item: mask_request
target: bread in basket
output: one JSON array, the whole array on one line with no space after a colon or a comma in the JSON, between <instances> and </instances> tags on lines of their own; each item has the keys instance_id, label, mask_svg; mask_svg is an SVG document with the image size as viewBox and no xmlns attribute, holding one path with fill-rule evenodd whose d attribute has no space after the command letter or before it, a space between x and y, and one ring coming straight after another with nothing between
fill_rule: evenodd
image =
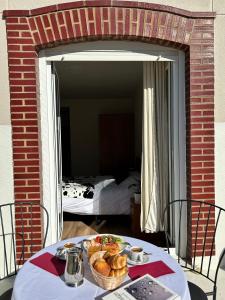
<instances>
[{"instance_id":1,"label":"bread in basket","mask_svg":"<svg viewBox=\"0 0 225 300\"><path fill-rule=\"evenodd\" d=\"M106 290L112 290L120 286L124 280L128 273L126 263L124 260L120 259L121 261L121 267L123 268L117 269L110 268L110 270L109 271L107 266L105 269L104 266L103 258L105 257L106 251L98 251L93 254L90 258L89 262L91 270L92 273L95 280L99 286ZM104 269L104 274L109 274L109 276L102 275L102 274L96 271L96 267L95 265L96 261L99 261L99 267ZM116 266L116 262L114 262L112 258L108 258L112 261L109 263L113 266Z\"/></svg>"}]
</instances>

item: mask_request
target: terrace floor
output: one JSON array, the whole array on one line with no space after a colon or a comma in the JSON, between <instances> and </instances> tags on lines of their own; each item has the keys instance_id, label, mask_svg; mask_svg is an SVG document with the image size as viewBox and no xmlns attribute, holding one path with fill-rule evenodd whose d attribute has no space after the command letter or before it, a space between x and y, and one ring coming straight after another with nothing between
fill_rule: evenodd
<instances>
[{"instance_id":1,"label":"terrace floor","mask_svg":"<svg viewBox=\"0 0 225 300\"><path fill-rule=\"evenodd\" d=\"M188 280L194 283L200 287L206 292L212 291L212 286L207 279L200 275L191 273L190 271L185 271L187 279ZM218 281L217 288L218 286L217 293L217 300L224 300L225 298L225 270L220 269L218 276ZM209 298L209 299L213 299L211 295Z\"/></svg>"}]
</instances>

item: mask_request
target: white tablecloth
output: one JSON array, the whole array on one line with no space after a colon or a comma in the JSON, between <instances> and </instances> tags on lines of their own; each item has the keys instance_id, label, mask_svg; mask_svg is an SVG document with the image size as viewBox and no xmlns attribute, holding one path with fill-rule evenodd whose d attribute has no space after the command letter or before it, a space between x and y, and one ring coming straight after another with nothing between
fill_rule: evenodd
<instances>
[{"instance_id":1,"label":"white tablecloth","mask_svg":"<svg viewBox=\"0 0 225 300\"><path fill-rule=\"evenodd\" d=\"M96 285L86 261L84 261L85 265L85 275L84 284L77 288L67 286L63 280L63 276L59 277L52 274L38 267L27 261L21 269L18 274L15 281L13 291L12 300L73 300L77 299L82 300L101 299L101 295L107 292ZM184 272L176 261L168 254L152 244L133 238L124 237L126 241L133 245L142 246L145 252L151 252L150 261L154 261L161 260L174 270L175 274L170 274L159 277L157 279L179 295L182 300L190 300L190 296L186 278ZM33 257L38 256L46 251L54 254L57 247L64 244L67 241L61 241L58 243L47 247L39 252ZM78 237L68 240L72 242L77 243L85 237Z\"/></svg>"}]
</instances>

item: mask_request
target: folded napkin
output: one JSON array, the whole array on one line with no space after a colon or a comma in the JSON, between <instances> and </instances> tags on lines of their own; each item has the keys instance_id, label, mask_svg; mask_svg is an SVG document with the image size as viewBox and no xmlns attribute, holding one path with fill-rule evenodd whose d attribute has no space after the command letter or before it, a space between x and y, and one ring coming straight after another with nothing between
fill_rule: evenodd
<instances>
[{"instance_id":1,"label":"folded napkin","mask_svg":"<svg viewBox=\"0 0 225 300\"><path fill-rule=\"evenodd\" d=\"M156 278L157 277L168 274L174 273L175 272L162 261L156 261L154 262L153 262L145 264L132 267L129 267L129 275L133 280L146 274L148 274Z\"/></svg>"},{"instance_id":2,"label":"folded napkin","mask_svg":"<svg viewBox=\"0 0 225 300\"><path fill-rule=\"evenodd\" d=\"M61 260L53 255L47 252L29 261L31 263L53 274L57 276L59 276L63 274L65 269L65 261Z\"/></svg>"}]
</instances>

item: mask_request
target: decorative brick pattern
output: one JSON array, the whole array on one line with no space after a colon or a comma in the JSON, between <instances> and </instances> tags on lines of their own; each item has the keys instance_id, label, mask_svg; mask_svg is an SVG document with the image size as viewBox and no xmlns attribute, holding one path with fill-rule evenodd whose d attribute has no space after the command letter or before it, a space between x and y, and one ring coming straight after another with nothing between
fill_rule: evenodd
<instances>
[{"instance_id":1,"label":"decorative brick pattern","mask_svg":"<svg viewBox=\"0 0 225 300\"><path fill-rule=\"evenodd\" d=\"M188 198L214 202L214 24L215 13L190 12L162 5L128 1L119 1L100 0L96 1L79 1L51 6L27 11L4 11L6 22L8 49L11 105L11 113L13 133L14 179L16 200L32 200L41 201L41 180L39 131L37 81L37 63L38 51L47 47L53 47L66 43L107 39L132 40L158 44L173 47L184 51L186 60L186 112L187 134L187 192ZM189 230L189 241L190 255L192 251L191 234L197 214L193 209ZM203 233L205 220L203 215L201 227ZM197 246L201 249L201 237Z\"/></svg>"}]
</instances>

